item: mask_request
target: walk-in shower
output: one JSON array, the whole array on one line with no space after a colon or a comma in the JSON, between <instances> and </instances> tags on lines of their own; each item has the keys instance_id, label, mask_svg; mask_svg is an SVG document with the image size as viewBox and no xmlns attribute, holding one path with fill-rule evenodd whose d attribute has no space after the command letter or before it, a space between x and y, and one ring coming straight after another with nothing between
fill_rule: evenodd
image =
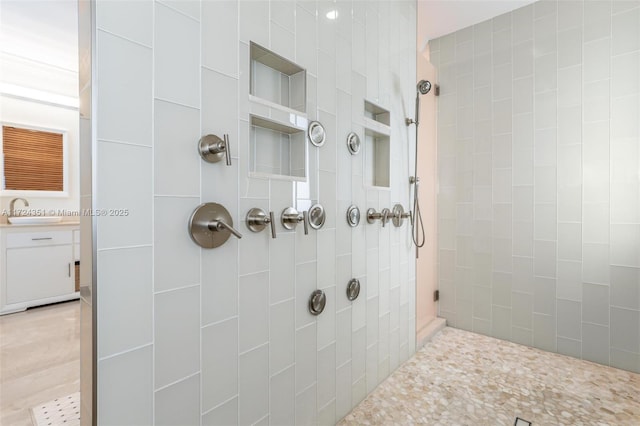
<instances>
[{"instance_id":1,"label":"walk-in shower","mask_svg":"<svg viewBox=\"0 0 640 426\"><path fill-rule=\"evenodd\" d=\"M418 257L418 248L424 247L425 241L425 231L419 204L419 177L417 176L418 158L418 128L419 122L420 96L429 93L432 87L431 81L425 80L420 80L416 87L415 115L415 119L406 118L406 125L415 124L415 139L414 172L409 178L409 184L413 186L413 215L411 216L412 232L412 239L416 247L416 257Z\"/></svg>"}]
</instances>

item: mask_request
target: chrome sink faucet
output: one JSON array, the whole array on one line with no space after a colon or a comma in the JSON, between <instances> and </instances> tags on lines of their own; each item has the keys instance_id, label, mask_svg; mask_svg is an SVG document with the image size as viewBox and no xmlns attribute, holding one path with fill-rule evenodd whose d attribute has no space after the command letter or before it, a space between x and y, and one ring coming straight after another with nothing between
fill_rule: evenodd
<instances>
[{"instance_id":1,"label":"chrome sink faucet","mask_svg":"<svg viewBox=\"0 0 640 426\"><path fill-rule=\"evenodd\" d=\"M9 217L11 217L15 216L15 210L14 206L16 201L22 201L24 205L24 207L28 207L29 206L29 202L26 199L22 198L15 198L10 201L9 212Z\"/></svg>"}]
</instances>

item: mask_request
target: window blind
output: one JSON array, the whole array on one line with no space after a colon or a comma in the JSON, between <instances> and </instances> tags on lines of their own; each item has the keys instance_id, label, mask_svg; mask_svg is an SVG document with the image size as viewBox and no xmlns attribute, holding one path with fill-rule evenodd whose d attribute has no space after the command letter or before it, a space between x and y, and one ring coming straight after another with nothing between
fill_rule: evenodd
<instances>
[{"instance_id":1,"label":"window blind","mask_svg":"<svg viewBox=\"0 0 640 426\"><path fill-rule=\"evenodd\" d=\"M8 126L3 126L3 143L5 186L5 190L64 191L63 169L63 134Z\"/></svg>"}]
</instances>

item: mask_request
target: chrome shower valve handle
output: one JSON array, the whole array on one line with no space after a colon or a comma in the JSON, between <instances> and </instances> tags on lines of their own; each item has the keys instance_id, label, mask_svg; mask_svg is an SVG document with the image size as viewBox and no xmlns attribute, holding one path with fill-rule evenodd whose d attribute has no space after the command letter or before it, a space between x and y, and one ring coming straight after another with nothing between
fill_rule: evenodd
<instances>
[{"instance_id":1,"label":"chrome shower valve handle","mask_svg":"<svg viewBox=\"0 0 640 426\"><path fill-rule=\"evenodd\" d=\"M388 208L384 208L381 212L381 217L382 227L386 227L385 226L391 218L391 212Z\"/></svg>"},{"instance_id":2,"label":"chrome shower valve handle","mask_svg":"<svg viewBox=\"0 0 640 426\"><path fill-rule=\"evenodd\" d=\"M242 238L242 234L230 225L225 222L221 220L213 220L209 222L208 226L209 230L214 231L221 231L226 229L228 231L239 239Z\"/></svg>"},{"instance_id":3,"label":"chrome shower valve handle","mask_svg":"<svg viewBox=\"0 0 640 426\"><path fill-rule=\"evenodd\" d=\"M367 221L367 222L371 224L375 222L375 220L380 219L381 219L382 215L381 213L377 212L373 208L369 208L366 213Z\"/></svg>"},{"instance_id":4,"label":"chrome shower valve handle","mask_svg":"<svg viewBox=\"0 0 640 426\"><path fill-rule=\"evenodd\" d=\"M304 234L307 235L308 233L308 213L305 211L301 213L292 207L287 207L289 208L284 209L281 215L281 223L284 228L290 230L294 230L299 223L302 222L304 223Z\"/></svg>"},{"instance_id":5,"label":"chrome shower valve handle","mask_svg":"<svg viewBox=\"0 0 640 426\"><path fill-rule=\"evenodd\" d=\"M274 214L272 211L270 211L268 217L265 211L259 208L253 208L247 213L246 220L246 224L249 229L253 232L261 232L268 225L270 225L272 239L276 239L276 232Z\"/></svg>"},{"instance_id":6,"label":"chrome shower valve handle","mask_svg":"<svg viewBox=\"0 0 640 426\"><path fill-rule=\"evenodd\" d=\"M400 203L393 206L391 217L392 217L392 222L396 228L402 226L404 219L411 218L411 212L409 211L405 212L403 207Z\"/></svg>"},{"instance_id":7,"label":"chrome shower valve handle","mask_svg":"<svg viewBox=\"0 0 640 426\"><path fill-rule=\"evenodd\" d=\"M217 203L205 203L198 206L193 212L189 220L188 229L190 236L195 243L201 247L206 248L215 248L224 244L232 234L238 238L242 238L241 233L233 227L233 221L230 214L225 207Z\"/></svg>"},{"instance_id":8,"label":"chrome shower valve handle","mask_svg":"<svg viewBox=\"0 0 640 426\"><path fill-rule=\"evenodd\" d=\"M202 137L198 143L198 150L201 157L207 162L214 163L221 161L224 156L226 163L227 166L232 166L231 161L230 146L228 134L224 134L222 139L215 135L210 134Z\"/></svg>"}]
</instances>

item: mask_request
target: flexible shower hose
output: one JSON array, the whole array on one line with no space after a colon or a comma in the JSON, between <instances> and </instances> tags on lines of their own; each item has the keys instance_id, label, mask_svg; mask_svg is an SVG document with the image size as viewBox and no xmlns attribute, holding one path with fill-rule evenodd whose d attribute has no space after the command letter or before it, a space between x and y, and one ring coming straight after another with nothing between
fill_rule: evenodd
<instances>
[{"instance_id":1,"label":"flexible shower hose","mask_svg":"<svg viewBox=\"0 0 640 426\"><path fill-rule=\"evenodd\" d=\"M426 240L423 221L421 215L419 203L419 179L417 175L418 153L418 124L416 119L415 134L416 134L415 141L415 157L413 187L414 185L414 197L412 221L411 220L412 228L412 240L416 247L416 258L418 258L418 249L424 246Z\"/></svg>"}]
</instances>

